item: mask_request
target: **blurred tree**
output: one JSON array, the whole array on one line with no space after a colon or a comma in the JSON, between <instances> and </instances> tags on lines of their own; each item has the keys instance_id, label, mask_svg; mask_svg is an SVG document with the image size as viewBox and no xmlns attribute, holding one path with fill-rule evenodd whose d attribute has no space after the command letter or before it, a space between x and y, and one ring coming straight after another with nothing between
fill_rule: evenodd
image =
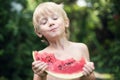
<instances>
[{"instance_id":1,"label":"blurred tree","mask_svg":"<svg viewBox=\"0 0 120 80\"><path fill-rule=\"evenodd\" d=\"M2 79L5 80L30 80L32 77L33 73L31 69L31 64L33 59L32 58L32 51L35 50L40 49L45 46L43 45L37 45L33 46L34 43L39 44L41 44L40 40L33 34L32 17L32 12L27 9L27 1L23 0L10 0L6 1L0 1L0 17L1 15L0 23L1 27L0 32L0 65L1 63L0 70L0 80Z\"/></svg>"}]
</instances>

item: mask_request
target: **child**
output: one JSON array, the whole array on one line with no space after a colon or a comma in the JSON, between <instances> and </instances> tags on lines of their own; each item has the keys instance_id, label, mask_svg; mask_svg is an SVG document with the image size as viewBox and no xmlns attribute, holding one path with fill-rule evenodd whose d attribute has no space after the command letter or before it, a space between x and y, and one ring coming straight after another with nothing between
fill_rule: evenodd
<instances>
[{"instance_id":1,"label":"child","mask_svg":"<svg viewBox=\"0 0 120 80\"><path fill-rule=\"evenodd\" d=\"M67 27L68 29L69 27L69 20L66 13L63 8L62 5L59 5L53 2L46 2L39 4L35 11L33 15L33 23L35 31L35 32L40 38L44 38L44 41L48 42L48 46L44 49L38 52L41 54L44 52L53 53L57 59L64 60L68 59L72 57L73 59L78 60L82 57L84 57L86 60L87 61L83 69L83 74L84 76L80 78L73 80L95 80L94 74L93 73L94 67L93 62L90 62L88 49L86 45L82 43L77 43L69 41L67 37L68 35ZM45 72L46 67L47 69L47 64L44 63L39 61L34 61L32 64L32 68L34 72L34 75L33 80L62 80L64 79L59 79L52 76L51 76Z\"/></svg>"}]
</instances>

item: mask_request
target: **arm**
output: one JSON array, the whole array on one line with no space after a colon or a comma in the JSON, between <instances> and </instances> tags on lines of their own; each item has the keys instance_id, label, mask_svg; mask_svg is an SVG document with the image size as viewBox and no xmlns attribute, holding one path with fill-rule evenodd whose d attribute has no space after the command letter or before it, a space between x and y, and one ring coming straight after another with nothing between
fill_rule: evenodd
<instances>
[{"instance_id":1,"label":"arm","mask_svg":"<svg viewBox=\"0 0 120 80\"><path fill-rule=\"evenodd\" d=\"M46 79L47 77L48 76L41 77L36 74L34 74L33 80L48 80Z\"/></svg>"},{"instance_id":2,"label":"arm","mask_svg":"<svg viewBox=\"0 0 120 80\"><path fill-rule=\"evenodd\" d=\"M96 80L95 77L93 70L94 70L94 66L93 62L90 62L90 58L88 48L85 44L82 44L82 49L84 54L83 55L84 59L85 58L87 62L85 65L83 69L85 71L83 72L84 76L80 78L82 79L80 80Z\"/></svg>"},{"instance_id":3,"label":"arm","mask_svg":"<svg viewBox=\"0 0 120 80\"><path fill-rule=\"evenodd\" d=\"M81 80L96 80L94 73L92 72L90 75L81 77Z\"/></svg>"}]
</instances>

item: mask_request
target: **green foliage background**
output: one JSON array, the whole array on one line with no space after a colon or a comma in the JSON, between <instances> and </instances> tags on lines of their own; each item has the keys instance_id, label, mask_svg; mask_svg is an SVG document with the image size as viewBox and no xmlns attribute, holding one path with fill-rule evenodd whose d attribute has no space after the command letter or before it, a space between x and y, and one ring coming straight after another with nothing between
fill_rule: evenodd
<instances>
[{"instance_id":1,"label":"green foliage background","mask_svg":"<svg viewBox=\"0 0 120 80\"><path fill-rule=\"evenodd\" d=\"M95 62L96 72L107 73L112 74L113 78L109 80L119 80L120 78L120 73L119 75L120 70L120 66L119 64L120 60L119 55L120 57L119 51L120 53L120 30L119 32L120 26L120 22L119 24L120 18L120 6L119 8L120 1L118 0L85 0L88 4L88 6L81 7L76 4L76 0L8 0L4 1L0 0L0 80L32 80L33 74L31 67L31 64L33 60L32 57L32 51L34 50L38 50L43 49L46 45L42 43L41 42L39 38L35 35L32 23L32 15L35 8L40 2L49 1L53 1L59 3L65 2L64 3L64 7L70 19L70 32L72 32L70 35L70 39L71 41L82 42L87 44L89 48L91 59L91 61ZM21 10L16 10L17 6L15 7L10 6L13 2L17 3L22 6Z\"/></svg>"}]
</instances>

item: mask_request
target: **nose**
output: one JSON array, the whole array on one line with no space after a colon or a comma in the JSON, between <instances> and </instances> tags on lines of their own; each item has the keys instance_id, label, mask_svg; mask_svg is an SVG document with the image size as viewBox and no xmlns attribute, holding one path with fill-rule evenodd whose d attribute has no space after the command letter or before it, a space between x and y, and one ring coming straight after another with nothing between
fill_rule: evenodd
<instances>
[{"instance_id":1,"label":"nose","mask_svg":"<svg viewBox=\"0 0 120 80\"><path fill-rule=\"evenodd\" d=\"M55 24L52 23L48 26L51 27Z\"/></svg>"},{"instance_id":2,"label":"nose","mask_svg":"<svg viewBox=\"0 0 120 80\"><path fill-rule=\"evenodd\" d=\"M54 24L54 20L50 19L49 20L49 27L52 27Z\"/></svg>"}]
</instances>

